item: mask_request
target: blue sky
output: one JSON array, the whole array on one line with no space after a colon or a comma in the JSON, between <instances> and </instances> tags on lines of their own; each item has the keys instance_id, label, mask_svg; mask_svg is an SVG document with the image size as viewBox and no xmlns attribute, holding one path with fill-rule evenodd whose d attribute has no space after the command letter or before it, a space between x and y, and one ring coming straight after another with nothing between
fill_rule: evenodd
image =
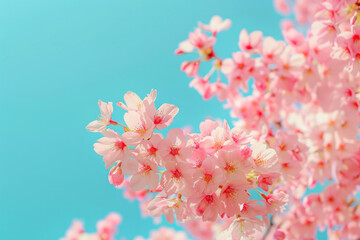
<instances>
[{"instance_id":1,"label":"blue sky","mask_svg":"<svg viewBox=\"0 0 360 240\"><path fill-rule=\"evenodd\" d=\"M275 11L270 0L251 1L228 0L220 1L213 0L199 1L186 0L178 1L160 0L156 1L142 0L131 1L117 0L59 0L1 0L0 6L0 94L2 135L0 139L0 231L2 239L28 239L47 240L62 237L73 218L83 219L89 232L95 230L95 223L111 211L120 212L124 219L119 235L131 239L137 235L147 236L153 226L151 218L141 219L138 203L131 203L124 199L121 192L108 183L106 170L102 160L93 150L92 145L102 135L87 132L85 126L99 115L97 100L119 102L129 89L143 97L153 88L158 90L157 106L165 102L177 105L181 109L171 127L193 126L196 131L200 122L209 116L231 120L228 113L217 100L203 101L196 91L188 87L189 79L180 70L180 63L187 58L173 54L179 42L187 38L188 33L194 29L198 21L208 22L214 14L233 20L232 29L219 35L217 47L219 57L230 57L231 52L238 50L237 42L239 33L243 27L250 31L261 30L267 35L281 38L279 23L281 18ZM121 112L117 107L114 120L120 120Z\"/></svg>"}]
</instances>

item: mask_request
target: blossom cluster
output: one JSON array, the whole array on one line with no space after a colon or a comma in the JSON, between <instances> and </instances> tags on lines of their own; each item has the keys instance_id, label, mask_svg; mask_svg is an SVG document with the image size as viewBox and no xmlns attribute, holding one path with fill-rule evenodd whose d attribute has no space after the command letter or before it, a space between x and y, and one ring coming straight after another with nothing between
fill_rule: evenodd
<instances>
[{"instance_id":1,"label":"blossom cluster","mask_svg":"<svg viewBox=\"0 0 360 240\"><path fill-rule=\"evenodd\" d=\"M122 219L120 215L116 213L110 213L105 219L98 221L96 225L97 229L97 233L87 233L84 228L83 222L78 220L74 220L72 224L66 233L65 237L61 238L61 240L114 240L117 233L117 229ZM146 240L188 240L185 232L179 231L178 232L170 228L162 227L157 230L152 230L148 239ZM141 236L138 236L133 239L136 240L145 240L145 238Z\"/></svg>"},{"instance_id":2,"label":"blossom cluster","mask_svg":"<svg viewBox=\"0 0 360 240\"><path fill-rule=\"evenodd\" d=\"M96 225L97 231L96 233L86 233L85 229L84 228L83 222L78 220L74 220L72 224L65 234L65 237L64 237L59 240L114 240L114 236L116 235L118 225L121 223L122 219L120 215L116 213L110 213L105 219L98 221Z\"/></svg>"},{"instance_id":3,"label":"blossom cluster","mask_svg":"<svg viewBox=\"0 0 360 240\"><path fill-rule=\"evenodd\" d=\"M311 24L314 20L314 18L321 8L324 1L322 0L274 0L274 5L277 11L282 14L285 15L289 15L294 12L295 18L297 23L304 25ZM339 2L339 1L334 0L336 1L331 1L332 3Z\"/></svg>"},{"instance_id":4,"label":"blossom cluster","mask_svg":"<svg viewBox=\"0 0 360 240\"><path fill-rule=\"evenodd\" d=\"M280 164L275 150L270 148L245 132L239 127L230 128L226 121L221 122L206 120L200 124L200 133L185 133L183 129L176 128L170 129L165 137L160 133L154 133L158 129L163 129L169 126L179 109L172 104L164 104L156 110L154 103L156 96L156 91L152 90L143 100L132 92L128 92L124 95L125 103L116 103L126 111L124 115L124 124L112 120L112 103L99 102L101 114L100 119L90 123L87 127L90 131L101 132L103 136L94 145L94 150L102 156L107 168L112 167L109 174L109 182L115 186L129 188L126 192L127 196L142 199L146 199L144 209L146 213L154 217L164 215L169 223L174 222L174 217L181 222L197 219L214 222L219 221L231 221L230 232L240 232L244 224L248 224L244 236L251 236L266 226L269 214L276 214L282 211L288 197L285 189L273 187L280 175ZM121 126L122 135L107 127L111 125Z\"/></svg>"},{"instance_id":5,"label":"blossom cluster","mask_svg":"<svg viewBox=\"0 0 360 240\"><path fill-rule=\"evenodd\" d=\"M360 235L359 220L359 202L357 195L360 182L360 160L358 128L360 124L359 111L360 64L360 2L353 0L331 0L313 1L297 0L292 7L284 1L275 1L276 7L285 13L293 9L300 23L307 23L309 27L306 34L300 32L290 20L282 24L283 41L263 36L262 32L256 31L248 33L245 29L240 32L238 45L240 50L234 53L231 58L221 58L216 54L215 45L218 32L229 28L230 22L215 15L208 25L202 24L193 32L189 34L189 38L179 44L176 54L194 53L199 58L183 62L180 69L193 79L190 84L207 100L215 96L221 101L225 101L224 107L231 110L231 115L236 121L235 125L250 133L251 137L275 150L280 164L280 179L274 184L274 188L284 188L289 195L291 204L288 211L281 215L276 214L269 225L270 230L263 237L272 232L287 239L313 239L318 228L323 229L328 228L328 235L334 239L356 239ZM329 185L320 193L313 194L305 198L306 190L321 184ZM205 62L212 62L212 67L206 75L200 75L200 68L206 66ZM250 88L252 95L247 94Z\"/></svg>"},{"instance_id":6,"label":"blossom cluster","mask_svg":"<svg viewBox=\"0 0 360 240\"><path fill-rule=\"evenodd\" d=\"M192 236L199 239L272 239L281 240L314 239L317 231L327 229L328 239L357 239L360 235L360 202L358 198L360 179L359 113L360 65L360 2L356 0L298 0L294 1L274 0L276 9L283 14L294 12L297 23L307 26L306 32L298 29L296 23L286 19L282 24L283 40L277 40L258 31L250 32L244 29L239 33L238 50L226 59L217 55L215 47L218 34L230 28L231 21L214 15L209 24L201 23L174 52L179 55L192 54L197 56L182 63L180 68L192 79L190 86L196 89L205 100L216 96L230 112L235 127L231 128L226 121L206 120L200 124L200 134L178 128L168 130L166 136L156 130L167 129L180 109L171 104L164 104L156 110L155 104L156 94L154 90L143 99L131 91L124 95L125 103L116 103L125 111L123 124L112 119L113 104L99 101L101 117L87 126L90 131L99 132L103 135L94 146L94 150L103 157L106 168L111 168L108 179L116 187L123 188L125 198L140 200L143 214L158 218L164 215L168 222L180 221ZM308 190L323 185L320 193L307 194ZM212 66L206 75L202 73L208 62ZM110 129L120 127L120 132ZM284 206L290 203L284 212Z\"/></svg>"}]
</instances>

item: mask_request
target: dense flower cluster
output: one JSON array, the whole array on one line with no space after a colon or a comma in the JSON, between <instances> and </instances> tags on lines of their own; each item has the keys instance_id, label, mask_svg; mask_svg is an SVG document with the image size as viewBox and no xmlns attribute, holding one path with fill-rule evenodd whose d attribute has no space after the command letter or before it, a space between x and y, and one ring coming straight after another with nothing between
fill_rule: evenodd
<instances>
[{"instance_id":1,"label":"dense flower cluster","mask_svg":"<svg viewBox=\"0 0 360 240\"><path fill-rule=\"evenodd\" d=\"M115 213L110 213L105 219L98 221L96 227L98 232L94 233L86 233L82 222L78 220L75 220L67 231L65 237L60 239L61 240L114 240L114 237L117 232L117 228L119 224L120 224L122 220L120 215Z\"/></svg>"},{"instance_id":2,"label":"dense flower cluster","mask_svg":"<svg viewBox=\"0 0 360 240\"><path fill-rule=\"evenodd\" d=\"M188 240L188 239L185 232L181 231L176 231L170 228L164 227L162 227L157 230L152 230L150 233L150 237L146 239L148 240ZM139 236L134 239L135 240L145 240L145 238Z\"/></svg>"},{"instance_id":3,"label":"dense flower cluster","mask_svg":"<svg viewBox=\"0 0 360 240\"><path fill-rule=\"evenodd\" d=\"M157 111L154 104L157 92L153 90L149 95L142 100L134 93L129 92L124 95L125 103L116 104L126 111L124 115L125 126L112 120L112 103L99 102L101 114L100 120L90 123L87 128L92 131L102 133L104 137L94 144L95 151L102 156L107 168L112 167L109 174L109 181L115 186L127 187L126 195L130 198L146 199L144 211L155 218L164 215L169 223L174 222L174 214L178 221L183 222L199 218L205 221L230 220L235 223L231 226L232 231L241 231L243 222L253 222L252 227L248 227L247 235L253 234L266 226L269 214L276 214L280 212L287 201L287 194L285 189L274 189L273 184L279 178L280 166L275 150L268 147L254 138L242 131L240 127L230 128L226 121L222 122L207 120L200 124L200 133L193 133L185 134L182 129L170 129L165 137L159 133L154 133L155 129L162 129L170 125L179 109L172 104L163 104ZM109 125L121 125L123 130L122 135L108 128ZM128 174L129 178L124 181L124 176ZM253 195L258 199L249 199Z\"/></svg>"},{"instance_id":4,"label":"dense flower cluster","mask_svg":"<svg viewBox=\"0 0 360 240\"><path fill-rule=\"evenodd\" d=\"M121 222L121 216L116 213L110 213L106 218L97 222L97 233L86 233L82 221L75 220L67 231L65 237L59 240L114 240L117 233L118 226ZM157 230L150 231L150 236L147 240L188 240L186 233L181 231L177 232L170 228L162 227ZM138 236L133 239L136 240L145 240L142 236Z\"/></svg>"},{"instance_id":5,"label":"dense flower cluster","mask_svg":"<svg viewBox=\"0 0 360 240\"><path fill-rule=\"evenodd\" d=\"M217 96L220 101L225 101L225 108L231 109L231 116L237 120L236 125L248 132L261 143L265 143L276 151L280 164L280 179L272 186L282 188L288 193L291 204L288 211L280 216L274 213L272 222L268 226L274 229L264 234L283 239L313 239L318 228L323 229L327 226L329 236L333 239L357 239L360 235L360 214L357 188L360 184L360 160L358 127L360 123L359 113L360 61L360 2L353 0L333 0L311 1L299 0L290 5L285 0L275 2L277 9L286 14L293 9L297 18L300 23L309 24L309 29L305 35L294 27L290 21L284 22L282 30L284 41L265 36L259 31L249 33L245 30L241 31L239 38L239 51L232 54L231 58L222 59L215 52L216 35L213 29L224 30L230 26L217 17L208 25L201 24L176 50L176 54L194 53L199 56L197 60L185 61L180 69L193 79L190 84L206 99ZM307 189L315 187L318 183L329 185L320 194L312 194L304 198ZM200 76L199 69L207 61L212 61L212 69L204 76ZM247 221L233 239L239 239L250 227L251 221ZM247 94L249 86L253 89L251 95Z\"/></svg>"},{"instance_id":6,"label":"dense flower cluster","mask_svg":"<svg viewBox=\"0 0 360 240\"><path fill-rule=\"evenodd\" d=\"M117 187L123 188L125 197L140 200L143 214L157 218L164 215L168 222L179 221L192 236L198 239L246 239L307 240L314 239L317 231L327 229L329 239L358 239L360 235L360 205L358 197L360 181L359 111L360 63L360 1L354 0L274 0L276 9L283 14L295 13L296 22L308 27L305 33L296 28L294 23L288 20L282 23L283 41L264 36L261 31L248 32L244 29L240 32L238 44L239 50L233 53L230 58L222 58L216 54L215 46L218 34L230 28L231 21L214 15L209 24L201 23L175 51L176 54L195 54L194 58L183 62L180 69L193 79L190 84L206 99L217 97L231 113L235 127L231 129L227 122L206 120L200 124L200 133L175 128L168 130L166 137L155 130L167 129L178 112L178 107L165 103L156 110L155 104L156 94L154 90L143 99L130 91L124 95L125 103L116 103L125 110L124 124L112 120L113 104L99 101L101 117L87 126L90 131L99 132L103 135L94 146L95 151L102 156L106 167L111 169L109 173L109 182ZM323 190L318 193L307 194L307 190L322 185ZM211 62L211 68L205 76L200 69L205 67ZM120 127L121 132L112 131L109 126ZM168 234L163 231L156 240ZM74 227L74 233L79 232L80 227Z\"/></svg>"}]
</instances>

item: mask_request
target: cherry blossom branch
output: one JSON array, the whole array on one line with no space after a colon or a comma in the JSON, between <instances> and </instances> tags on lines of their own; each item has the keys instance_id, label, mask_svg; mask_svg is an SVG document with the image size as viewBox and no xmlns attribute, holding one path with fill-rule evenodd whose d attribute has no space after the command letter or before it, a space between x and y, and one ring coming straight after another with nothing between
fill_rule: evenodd
<instances>
[{"instance_id":1,"label":"cherry blossom branch","mask_svg":"<svg viewBox=\"0 0 360 240\"><path fill-rule=\"evenodd\" d=\"M268 226L266 231L261 239L262 240L266 240L266 239L271 231L272 227L273 227L273 223L272 216L270 216L270 225Z\"/></svg>"}]
</instances>

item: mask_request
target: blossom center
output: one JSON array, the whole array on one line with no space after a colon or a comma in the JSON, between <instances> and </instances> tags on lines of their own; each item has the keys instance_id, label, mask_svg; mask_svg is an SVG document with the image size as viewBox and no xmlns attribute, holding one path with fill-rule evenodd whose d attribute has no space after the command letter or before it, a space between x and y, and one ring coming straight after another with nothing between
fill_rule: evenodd
<instances>
[{"instance_id":1,"label":"blossom center","mask_svg":"<svg viewBox=\"0 0 360 240\"><path fill-rule=\"evenodd\" d=\"M162 122L163 118L160 116L155 116L154 118L154 122L155 126L156 124L160 124Z\"/></svg>"},{"instance_id":2,"label":"blossom center","mask_svg":"<svg viewBox=\"0 0 360 240\"><path fill-rule=\"evenodd\" d=\"M123 150L126 146L126 145L123 141L119 140L117 141L116 141L114 145L116 146L114 147L120 150Z\"/></svg>"},{"instance_id":3,"label":"blossom center","mask_svg":"<svg viewBox=\"0 0 360 240\"><path fill-rule=\"evenodd\" d=\"M212 179L212 175L210 174L205 174L204 177L204 182L205 180L208 184Z\"/></svg>"},{"instance_id":4,"label":"blossom center","mask_svg":"<svg viewBox=\"0 0 360 240\"><path fill-rule=\"evenodd\" d=\"M152 145L148 151L150 155L156 156L156 153L158 149L153 146Z\"/></svg>"},{"instance_id":5,"label":"blossom center","mask_svg":"<svg viewBox=\"0 0 360 240\"><path fill-rule=\"evenodd\" d=\"M181 172L177 169L174 171L172 171L173 177L173 178L178 179L180 179L182 176Z\"/></svg>"},{"instance_id":6,"label":"blossom center","mask_svg":"<svg viewBox=\"0 0 360 240\"><path fill-rule=\"evenodd\" d=\"M170 154L174 156L179 154L179 150L181 150L177 147L171 147L170 152Z\"/></svg>"}]
</instances>

